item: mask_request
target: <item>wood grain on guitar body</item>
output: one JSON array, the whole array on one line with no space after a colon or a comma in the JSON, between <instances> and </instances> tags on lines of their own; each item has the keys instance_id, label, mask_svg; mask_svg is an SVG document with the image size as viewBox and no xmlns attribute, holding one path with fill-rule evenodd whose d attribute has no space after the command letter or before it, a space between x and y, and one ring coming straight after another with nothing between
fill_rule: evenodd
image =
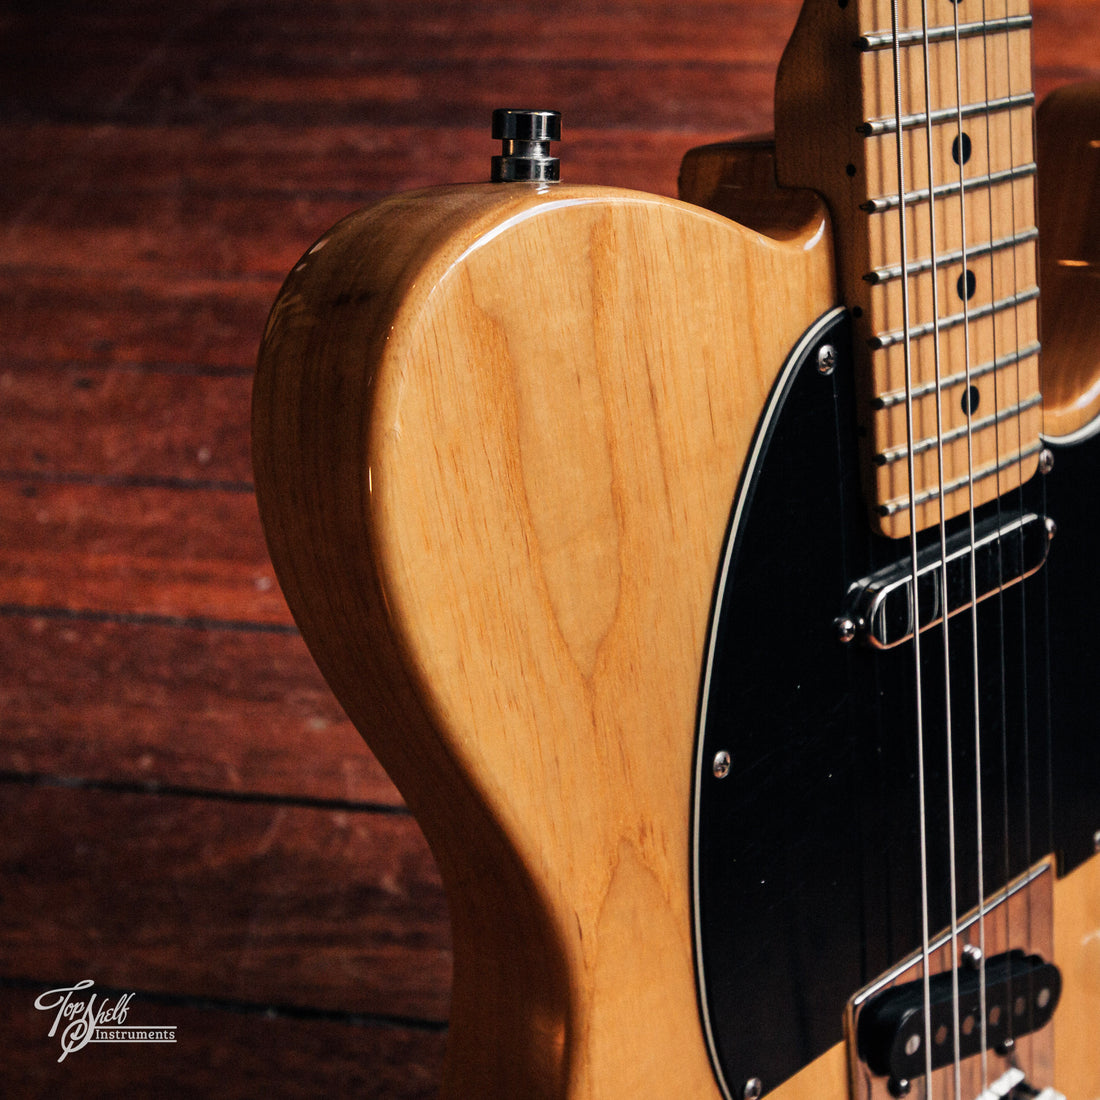
<instances>
[{"instance_id":1,"label":"wood grain on guitar body","mask_svg":"<svg viewBox=\"0 0 1100 1100\"><path fill-rule=\"evenodd\" d=\"M416 813L445 877L454 928L454 985L445 1095L476 1098L758 1097L1100 1097L1100 760L1087 645L1100 605L1094 577L1100 402L1100 91L1067 89L1044 106L1033 150L1028 11L1024 0L988 0L970 12L948 0L808 0L778 74L776 141L703 147L684 159L680 201L609 188L526 181L447 187L390 198L341 221L291 272L267 324L253 400L256 483L272 556L290 606L325 677ZM1043 225L1043 361L1039 367L1037 224Z\"/></svg>"}]
</instances>

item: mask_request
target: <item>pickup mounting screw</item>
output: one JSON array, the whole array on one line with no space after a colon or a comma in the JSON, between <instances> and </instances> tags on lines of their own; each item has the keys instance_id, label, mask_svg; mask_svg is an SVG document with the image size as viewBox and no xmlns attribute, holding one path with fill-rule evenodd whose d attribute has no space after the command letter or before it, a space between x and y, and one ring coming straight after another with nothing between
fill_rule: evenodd
<instances>
[{"instance_id":1,"label":"pickup mounting screw","mask_svg":"<svg viewBox=\"0 0 1100 1100\"><path fill-rule=\"evenodd\" d=\"M753 1077L749 1079L745 1084L742 1093L743 1100L759 1100L763 1092L763 1085L761 1079Z\"/></svg>"},{"instance_id":2,"label":"pickup mounting screw","mask_svg":"<svg viewBox=\"0 0 1100 1100\"><path fill-rule=\"evenodd\" d=\"M962 950L962 962L972 970L979 970L983 957L981 948L973 944L965 944Z\"/></svg>"},{"instance_id":3,"label":"pickup mounting screw","mask_svg":"<svg viewBox=\"0 0 1100 1100\"><path fill-rule=\"evenodd\" d=\"M712 770L715 777L720 779L724 778L729 774L731 766L731 759L730 755L727 751L721 750L715 755L712 766Z\"/></svg>"},{"instance_id":4,"label":"pickup mounting screw","mask_svg":"<svg viewBox=\"0 0 1100 1100\"><path fill-rule=\"evenodd\" d=\"M838 641L847 644L852 642L856 636L857 630L857 625L851 618L843 617L835 621Z\"/></svg>"}]
</instances>

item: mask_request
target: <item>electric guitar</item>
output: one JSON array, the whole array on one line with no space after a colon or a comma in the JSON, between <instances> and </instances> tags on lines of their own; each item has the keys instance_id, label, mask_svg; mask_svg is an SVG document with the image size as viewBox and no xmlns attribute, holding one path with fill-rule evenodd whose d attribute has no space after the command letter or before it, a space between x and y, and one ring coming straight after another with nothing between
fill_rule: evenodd
<instances>
[{"instance_id":1,"label":"electric guitar","mask_svg":"<svg viewBox=\"0 0 1100 1100\"><path fill-rule=\"evenodd\" d=\"M254 458L262 516L282 588L320 668L417 816L444 875L454 926L453 1002L444 1094L472 1098L875 1098L1100 1098L1100 746L1094 700L1100 450L1100 95L1090 89L1061 92L1044 106L1035 150L1027 4L1021 0L807 0L778 72L775 140L694 149L681 168L681 200L557 182L552 112L499 112L494 181L395 196L350 216L318 241L289 276L267 323L254 392ZM1038 224L1042 223L1045 304L1040 368ZM1046 175L1037 217L1035 162Z\"/></svg>"}]
</instances>

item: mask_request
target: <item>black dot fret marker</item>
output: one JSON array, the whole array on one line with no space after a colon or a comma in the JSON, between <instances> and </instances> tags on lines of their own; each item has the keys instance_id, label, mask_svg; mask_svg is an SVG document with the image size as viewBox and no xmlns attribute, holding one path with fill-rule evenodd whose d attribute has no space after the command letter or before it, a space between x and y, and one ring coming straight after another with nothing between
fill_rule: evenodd
<instances>
[{"instance_id":1,"label":"black dot fret marker","mask_svg":"<svg viewBox=\"0 0 1100 1100\"><path fill-rule=\"evenodd\" d=\"M970 386L963 394L961 402L961 406L964 413L971 416L976 410L980 401L980 392L976 386Z\"/></svg>"},{"instance_id":2,"label":"black dot fret marker","mask_svg":"<svg viewBox=\"0 0 1100 1100\"><path fill-rule=\"evenodd\" d=\"M972 299L976 291L976 277L972 271L968 269L959 277L957 284L958 297L962 300L968 301Z\"/></svg>"},{"instance_id":3,"label":"black dot fret marker","mask_svg":"<svg viewBox=\"0 0 1100 1100\"><path fill-rule=\"evenodd\" d=\"M962 132L954 140L952 146L952 157L956 164L965 165L970 159L972 152L972 144L968 133Z\"/></svg>"}]
</instances>

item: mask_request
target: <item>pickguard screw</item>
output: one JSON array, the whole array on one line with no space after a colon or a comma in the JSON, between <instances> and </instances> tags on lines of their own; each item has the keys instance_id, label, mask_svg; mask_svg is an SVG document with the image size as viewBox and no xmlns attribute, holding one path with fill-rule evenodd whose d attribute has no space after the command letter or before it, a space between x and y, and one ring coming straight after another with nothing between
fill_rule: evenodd
<instances>
[{"instance_id":1,"label":"pickguard screw","mask_svg":"<svg viewBox=\"0 0 1100 1100\"><path fill-rule=\"evenodd\" d=\"M731 758L729 753L723 750L718 752L713 759L712 770L715 777L720 779L724 778L729 774L731 766Z\"/></svg>"},{"instance_id":2,"label":"pickguard screw","mask_svg":"<svg viewBox=\"0 0 1100 1100\"><path fill-rule=\"evenodd\" d=\"M1053 452L1049 449L1045 448L1040 452L1039 459L1039 469L1041 473L1045 475L1050 473L1053 469L1054 465L1054 457Z\"/></svg>"},{"instance_id":3,"label":"pickguard screw","mask_svg":"<svg viewBox=\"0 0 1100 1100\"><path fill-rule=\"evenodd\" d=\"M837 354L835 349L832 345L826 344L820 347L817 354L817 368L820 374L827 376L833 373L837 360Z\"/></svg>"},{"instance_id":4,"label":"pickguard screw","mask_svg":"<svg viewBox=\"0 0 1100 1100\"><path fill-rule=\"evenodd\" d=\"M1093 839L1094 848L1096 852L1100 852L1100 830L1096 830L1098 831L1094 832Z\"/></svg>"},{"instance_id":5,"label":"pickguard screw","mask_svg":"<svg viewBox=\"0 0 1100 1100\"><path fill-rule=\"evenodd\" d=\"M742 1091L743 1100L759 1100L763 1092L763 1086L762 1081L758 1078L751 1078L746 1082Z\"/></svg>"},{"instance_id":6,"label":"pickguard screw","mask_svg":"<svg viewBox=\"0 0 1100 1100\"><path fill-rule=\"evenodd\" d=\"M846 644L853 641L857 632L857 625L852 619L844 617L836 620L835 625L838 641Z\"/></svg>"},{"instance_id":7,"label":"pickguard screw","mask_svg":"<svg viewBox=\"0 0 1100 1100\"><path fill-rule=\"evenodd\" d=\"M911 1090L911 1082L907 1079L891 1079L888 1083L888 1090L891 1096L899 1099L908 1096Z\"/></svg>"}]
</instances>

